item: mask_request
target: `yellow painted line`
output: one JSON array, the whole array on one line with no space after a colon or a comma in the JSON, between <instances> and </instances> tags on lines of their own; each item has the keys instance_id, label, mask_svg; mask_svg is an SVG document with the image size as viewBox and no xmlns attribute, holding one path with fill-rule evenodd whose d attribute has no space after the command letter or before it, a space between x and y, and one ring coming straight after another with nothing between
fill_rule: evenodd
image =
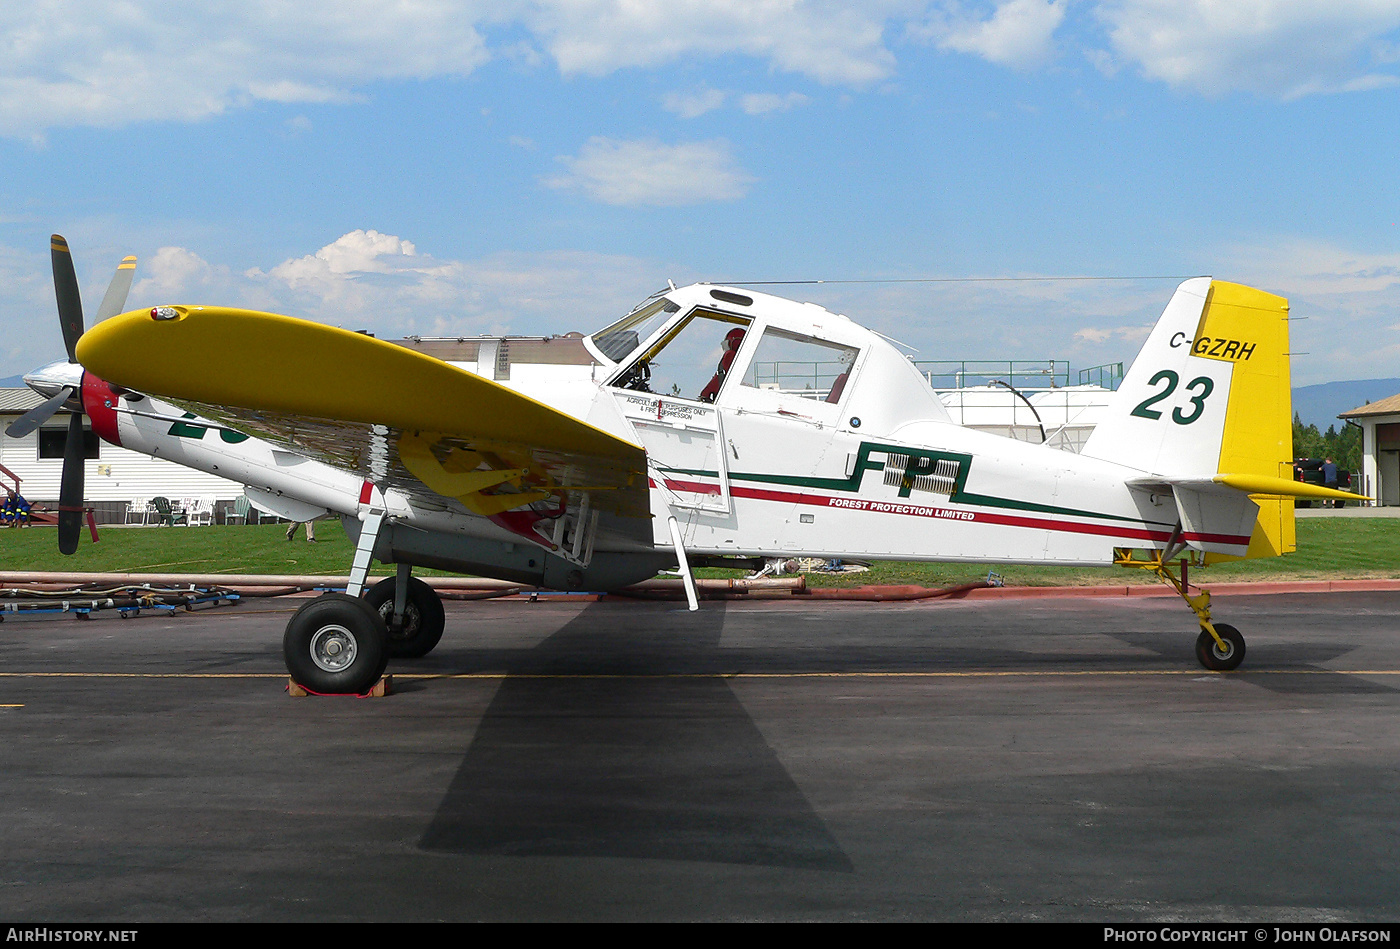
<instances>
[{"instance_id":1,"label":"yellow painted line","mask_svg":"<svg viewBox=\"0 0 1400 949\"><path fill-rule=\"evenodd\" d=\"M0 678L101 678L124 679L202 679L287 678L287 673L281 673L112 673L90 672L0 672Z\"/></svg>"},{"instance_id":2,"label":"yellow painted line","mask_svg":"<svg viewBox=\"0 0 1400 949\"><path fill-rule=\"evenodd\" d=\"M1400 670L1372 671L1294 670L1258 670L1215 673L1203 669L1191 671L1149 670L1101 671L1045 671L899 672L815 672L780 673L685 673L663 674L533 674L511 673L421 674L393 674L396 678L413 679L696 679L700 678L743 679L856 678L959 678L1056 677L1165 676L1236 676L1270 674L1287 675L1319 675L1330 674L1353 675L1400 675Z\"/></svg>"},{"instance_id":3,"label":"yellow painted line","mask_svg":"<svg viewBox=\"0 0 1400 949\"><path fill-rule=\"evenodd\" d=\"M0 704L0 708L21 708L26 707L22 704Z\"/></svg>"},{"instance_id":4,"label":"yellow painted line","mask_svg":"<svg viewBox=\"0 0 1400 949\"><path fill-rule=\"evenodd\" d=\"M880 679L993 678L1023 677L1042 678L1088 677L1203 676L1318 675L1377 676L1400 676L1400 670L1255 670L1216 673L1202 670L1009 671L917 672L877 671L871 672L789 672L755 673L731 672L637 674L529 673L488 672L480 673L390 673L393 677L408 680L503 680L508 679L581 680L750 679L858 678ZM0 678L33 678L182 679L288 679L287 673L114 673L92 672L0 672Z\"/></svg>"}]
</instances>

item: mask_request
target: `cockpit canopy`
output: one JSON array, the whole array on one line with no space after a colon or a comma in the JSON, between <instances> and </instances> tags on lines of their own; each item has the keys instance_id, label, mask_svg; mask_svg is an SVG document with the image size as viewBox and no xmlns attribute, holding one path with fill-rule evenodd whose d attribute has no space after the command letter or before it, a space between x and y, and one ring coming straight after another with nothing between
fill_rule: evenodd
<instances>
[{"instance_id":1,"label":"cockpit canopy","mask_svg":"<svg viewBox=\"0 0 1400 949\"><path fill-rule=\"evenodd\" d=\"M680 310L679 305L666 298L648 300L621 320L585 338L602 358L614 364L623 363L643 342L648 339L676 313Z\"/></svg>"},{"instance_id":2,"label":"cockpit canopy","mask_svg":"<svg viewBox=\"0 0 1400 949\"><path fill-rule=\"evenodd\" d=\"M862 386L873 396L877 390L917 389L892 399L893 406L930 403L919 417L946 418L946 412L908 360L876 334L819 306L762 294L701 284L670 289L648 299L623 318L586 338L585 345L606 368L606 386L667 398L710 403L745 411L773 412L836 424L843 421L839 416L857 376L868 377ZM815 402L827 407L801 409Z\"/></svg>"}]
</instances>

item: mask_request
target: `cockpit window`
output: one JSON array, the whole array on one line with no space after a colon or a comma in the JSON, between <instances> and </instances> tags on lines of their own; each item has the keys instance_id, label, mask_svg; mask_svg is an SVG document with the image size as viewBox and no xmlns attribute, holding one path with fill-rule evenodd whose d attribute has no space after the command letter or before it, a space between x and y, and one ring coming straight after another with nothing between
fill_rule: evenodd
<instances>
[{"instance_id":1,"label":"cockpit window","mask_svg":"<svg viewBox=\"0 0 1400 949\"><path fill-rule=\"evenodd\" d=\"M770 328L765 330L743 380L743 385L831 403L837 403L841 398L859 349L780 330Z\"/></svg>"},{"instance_id":2,"label":"cockpit window","mask_svg":"<svg viewBox=\"0 0 1400 949\"><path fill-rule=\"evenodd\" d=\"M591 340L601 353L615 363L623 362L671 316L679 310L679 306L667 299L662 298L641 307L619 321L592 335Z\"/></svg>"},{"instance_id":3,"label":"cockpit window","mask_svg":"<svg viewBox=\"0 0 1400 949\"><path fill-rule=\"evenodd\" d=\"M612 384L618 387L696 401L715 402L752 322L747 318L705 310L696 310L669 331Z\"/></svg>"}]
</instances>

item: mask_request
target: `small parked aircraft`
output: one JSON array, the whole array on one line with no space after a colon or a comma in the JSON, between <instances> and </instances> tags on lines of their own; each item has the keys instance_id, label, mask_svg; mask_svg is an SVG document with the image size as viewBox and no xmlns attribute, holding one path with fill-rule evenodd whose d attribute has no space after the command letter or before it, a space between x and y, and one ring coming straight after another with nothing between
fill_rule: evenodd
<instances>
[{"instance_id":1,"label":"small parked aircraft","mask_svg":"<svg viewBox=\"0 0 1400 949\"><path fill-rule=\"evenodd\" d=\"M121 270L98 316L108 316L85 333L68 246L55 235L53 253L60 317L70 358L25 378L50 399L11 427L26 433L71 399L108 441L243 481L257 503L296 519L337 513L357 543L347 594L325 594L302 607L287 624L283 649L292 678L316 692L365 692L382 674L390 656L424 656L443 634L444 611L432 589L410 575L414 566L448 569L565 590L612 590L679 565L692 609L697 607L688 557L730 555L1128 566L1149 569L1175 588L1199 618L1198 659L1210 670L1233 670L1246 652L1239 630L1211 619L1209 593L1191 595L1180 569L1221 559L1275 556L1295 549L1291 497L1361 497L1292 480L1287 301L1262 291L1201 277L1180 284L1098 425L1078 455L958 426L909 359L879 335L823 308L733 287L699 284L657 292L617 322L583 339L591 359L586 372L496 379L372 337L290 317L214 306L164 305L119 314L130 272ZM60 545L76 545L82 456L66 465ZM362 596L371 559L399 565L397 574Z\"/></svg>"}]
</instances>

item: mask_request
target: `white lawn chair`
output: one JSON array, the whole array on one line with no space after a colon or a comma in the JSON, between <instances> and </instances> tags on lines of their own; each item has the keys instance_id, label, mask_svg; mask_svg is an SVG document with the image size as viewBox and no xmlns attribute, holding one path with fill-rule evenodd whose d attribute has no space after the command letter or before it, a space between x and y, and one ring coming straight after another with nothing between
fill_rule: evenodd
<instances>
[{"instance_id":1,"label":"white lawn chair","mask_svg":"<svg viewBox=\"0 0 1400 949\"><path fill-rule=\"evenodd\" d=\"M133 498L128 504L125 514L125 521L127 525L137 523L144 526L147 522L152 510L149 498Z\"/></svg>"},{"instance_id":2,"label":"white lawn chair","mask_svg":"<svg viewBox=\"0 0 1400 949\"><path fill-rule=\"evenodd\" d=\"M185 507L187 514L187 526L208 526L213 524L214 499L206 497L185 499Z\"/></svg>"}]
</instances>

